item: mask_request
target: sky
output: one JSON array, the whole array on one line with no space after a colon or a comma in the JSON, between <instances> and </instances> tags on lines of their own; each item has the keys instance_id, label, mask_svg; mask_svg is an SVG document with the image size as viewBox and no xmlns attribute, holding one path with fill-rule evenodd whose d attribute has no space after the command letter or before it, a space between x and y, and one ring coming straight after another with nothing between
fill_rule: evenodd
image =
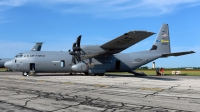
<instances>
[{"instance_id":1,"label":"sky","mask_svg":"<svg viewBox=\"0 0 200 112\"><path fill-rule=\"evenodd\" d=\"M0 0L0 58L11 58L20 52L29 51L35 44L35 42L44 42L42 49L42 51L68 51L72 46L78 36L82 35L81 45L101 45L130 31L135 30L143 30L157 33L121 52L124 53L141 51L150 49L155 40L160 28L163 23L169 24L171 47L172 52L190 51L192 50L196 52L195 54L191 54L178 57L171 57L158 59L154 61L157 67L200 67L200 14L199 15L200 7L200 0L127 0ZM152 67L152 62L150 62L147 66Z\"/></svg>"}]
</instances>

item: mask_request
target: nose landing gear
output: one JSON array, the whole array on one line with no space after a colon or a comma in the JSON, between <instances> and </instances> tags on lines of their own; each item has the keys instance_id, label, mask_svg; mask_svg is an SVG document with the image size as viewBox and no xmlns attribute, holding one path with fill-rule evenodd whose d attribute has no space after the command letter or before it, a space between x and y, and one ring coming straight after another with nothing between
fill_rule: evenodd
<instances>
[{"instance_id":1,"label":"nose landing gear","mask_svg":"<svg viewBox=\"0 0 200 112\"><path fill-rule=\"evenodd\" d=\"M36 75L35 70L31 70L30 72L22 72L23 77L24 76L35 75L35 73Z\"/></svg>"},{"instance_id":2,"label":"nose landing gear","mask_svg":"<svg viewBox=\"0 0 200 112\"><path fill-rule=\"evenodd\" d=\"M25 76L29 76L29 72L22 72L22 75Z\"/></svg>"},{"instance_id":3,"label":"nose landing gear","mask_svg":"<svg viewBox=\"0 0 200 112\"><path fill-rule=\"evenodd\" d=\"M34 75L35 73L35 63L30 63L29 66L29 70L27 71L23 71L22 74L24 76Z\"/></svg>"}]
</instances>

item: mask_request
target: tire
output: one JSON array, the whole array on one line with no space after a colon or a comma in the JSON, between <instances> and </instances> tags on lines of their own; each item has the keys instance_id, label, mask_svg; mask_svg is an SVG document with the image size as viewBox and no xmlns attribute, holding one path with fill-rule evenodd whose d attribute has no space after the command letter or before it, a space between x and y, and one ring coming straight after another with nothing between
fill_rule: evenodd
<instances>
[{"instance_id":1,"label":"tire","mask_svg":"<svg viewBox=\"0 0 200 112\"><path fill-rule=\"evenodd\" d=\"M22 72L23 77L24 76L28 76L30 74L27 72Z\"/></svg>"},{"instance_id":2,"label":"tire","mask_svg":"<svg viewBox=\"0 0 200 112\"><path fill-rule=\"evenodd\" d=\"M106 74L102 73L98 73L100 74L93 74L96 76L104 76Z\"/></svg>"},{"instance_id":3,"label":"tire","mask_svg":"<svg viewBox=\"0 0 200 112\"><path fill-rule=\"evenodd\" d=\"M89 75L89 73L88 72L84 72L85 75Z\"/></svg>"},{"instance_id":4,"label":"tire","mask_svg":"<svg viewBox=\"0 0 200 112\"><path fill-rule=\"evenodd\" d=\"M98 75L103 76L106 74L102 73Z\"/></svg>"}]
</instances>

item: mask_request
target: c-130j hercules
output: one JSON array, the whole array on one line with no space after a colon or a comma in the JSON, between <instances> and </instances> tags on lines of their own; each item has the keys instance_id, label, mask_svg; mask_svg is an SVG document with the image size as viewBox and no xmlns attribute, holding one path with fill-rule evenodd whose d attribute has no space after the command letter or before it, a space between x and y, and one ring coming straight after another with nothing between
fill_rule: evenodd
<instances>
[{"instance_id":1,"label":"c-130j hercules","mask_svg":"<svg viewBox=\"0 0 200 112\"><path fill-rule=\"evenodd\" d=\"M72 45L72 51L65 52L43 51L30 51L21 53L11 60L6 62L4 66L9 69L17 71L22 71L23 76L27 76L30 72L37 73L84 73L87 75L103 75L107 72L128 72L136 74L135 69L154 60L162 57L175 56L179 56L192 53L196 53L194 51L190 51L182 52L171 53L170 44L169 31L168 24L163 24L151 49L143 51L138 52L126 53L119 53L122 51L133 45L150 36L154 34L154 33L146 31L131 31L102 45L92 45L80 46L81 36L78 37L76 42Z\"/></svg>"}]
</instances>

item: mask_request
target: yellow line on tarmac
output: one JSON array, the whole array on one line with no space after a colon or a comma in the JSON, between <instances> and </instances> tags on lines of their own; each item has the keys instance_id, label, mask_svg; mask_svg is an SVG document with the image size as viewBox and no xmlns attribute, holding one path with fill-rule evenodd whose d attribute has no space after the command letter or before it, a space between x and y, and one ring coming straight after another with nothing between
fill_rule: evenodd
<instances>
[{"instance_id":1,"label":"yellow line on tarmac","mask_svg":"<svg viewBox=\"0 0 200 112\"><path fill-rule=\"evenodd\" d=\"M37 80L40 82L47 82L44 80Z\"/></svg>"},{"instance_id":2,"label":"yellow line on tarmac","mask_svg":"<svg viewBox=\"0 0 200 112\"><path fill-rule=\"evenodd\" d=\"M93 86L98 87L108 87L110 85L100 84L93 84Z\"/></svg>"},{"instance_id":3,"label":"yellow line on tarmac","mask_svg":"<svg viewBox=\"0 0 200 112\"><path fill-rule=\"evenodd\" d=\"M139 89L144 90L157 91L163 91L163 89L161 88L152 88L142 87Z\"/></svg>"},{"instance_id":4,"label":"yellow line on tarmac","mask_svg":"<svg viewBox=\"0 0 200 112\"><path fill-rule=\"evenodd\" d=\"M72 85L75 83L71 82L62 82L63 84L67 84Z\"/></svg>"},{"instance_id":5,"label":"yellow line on tarmac","mask_svg":"<svg viewBox=\"0 0 200 112\"><path fill-rule=\"evenodd\" d=\"M10 79L8 77L4 77L4 79Z\"/></svg>"}]
</instances>

